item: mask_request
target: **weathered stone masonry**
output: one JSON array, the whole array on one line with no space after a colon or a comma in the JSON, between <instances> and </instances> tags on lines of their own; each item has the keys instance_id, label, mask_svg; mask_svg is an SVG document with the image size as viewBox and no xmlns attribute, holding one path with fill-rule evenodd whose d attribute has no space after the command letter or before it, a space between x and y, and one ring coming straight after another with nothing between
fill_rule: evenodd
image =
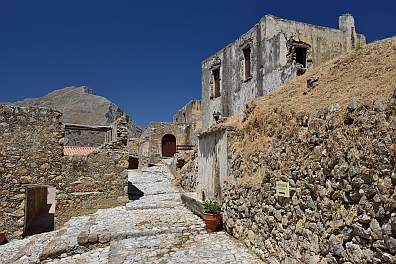
<instances>
[{"instance_id":1,"label":"weathered stone masonry","mask_svg":"<svg viewBox=\"0 0 396 264\"><path fill-rule=\"evenodd\" d=\"M127 132L125 120L119 118L116 131L116 140L103 146L89 156L77 157L63 156L64 129L60 121L61 113L49 109L39 108L18 107L6 105L0 105L0 181L1 185L0 192L0 230L6 230L9 238L18 237L22 235L24 223L25 184L36 184L52 186L57 189L55 220L55 226L60 225L71 216L81 214L86 210L90 210L101 207L105 207L120 203L125 197L124 188L127 184L128 153L126 148L127 138Z\"/></svg>"},{"instance_id":2,"label":"weathered stone masonry","mask_svg":"<svg viewBox=\"0 0 396 264\"><path fill-rule=\"evenodd\" d=\"M262 117L265 122L262 136L268 140L263 142L264 146L248 152L242 152L238 144L229 144L228 177L222 184L223 215L226 230L234 236L242 240L260 256L275 263L290 263L294 262L311 263L396 263L396 92L390 100L379 99L373 103L368 102L352 103L348 110L335 110L334 106L321 110L315 115L298 114L280 111ZM291 190L291 198L275 197L275 183L280 180L289 183ZM249 136L245 131L234 138L234 142L242 142L244 137L248 140Z\"/></svg>"},{"instance_id":3,"label":"weathered stone masonry","mask_svg":"<svg viewBox=\"0 0 396 264\"><path fill-rule=\"evenodd\" d=\"M62 167L62 163L63 147L62 143L63 135L62 126L59 121L61 113L49 109L16 107L5 105L0 105L0 181L1 185L0 192L0 230L6 230L8 235L12 237L22 235L24 220L24 208L25 190L23 185L32 183L41 184L55 184L61 180L60 175Z\"/></svg>"},{"instance_id":4,"label":"weathered stone masonry","mask_svg":"<svg viewBox=\"0 0 396 264\"><path fill-rule=\"evenodd\" d=\"M268 15L262 18L254 27L237 40L202 62L202 127L205 132L218 118L231 116L242 113L247 103L252 99L269 93L298 74L302 74L307 68L319 65L354 48L362 46L365 42L365 36L356 33L354 18L350 15L344 15L339 18L339 29L327 28L294 21L287 20Z\"/></svg>"},{"instance_id":5,"label":"weathered stone masonry","mask_svg":"<svg viewBox=\"0 0 396 264\"><path fill-rule=\"evenodd\" d=\"M161 158L165 156L162 149L164 137L170 136L175 138L175 146L174 153L194 149L198 140L198 134L201 130L202 124L201 105L201 101L197 100L192 100L176 113L173 118L173 122L151 122L142 134L139 148L140 166L145 166L159 162Z\"/></svg>"}]
</instances>

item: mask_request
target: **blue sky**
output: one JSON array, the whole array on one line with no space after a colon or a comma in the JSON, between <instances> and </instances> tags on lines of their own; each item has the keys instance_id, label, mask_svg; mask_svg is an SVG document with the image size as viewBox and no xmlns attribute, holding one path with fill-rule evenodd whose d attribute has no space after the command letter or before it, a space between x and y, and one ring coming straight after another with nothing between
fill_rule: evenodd
<instances>
[{"instance_id":1,"label":"blue sky","mask_svg":"<svg viewBox=\"0 0 396 264\"><path fill-rule=\"evenodd\" d=\"M53 90L67 86L86 85L117 104L132 116L139 125L144 126L150 121L169 121L174 113L190 100L200 98L201 92L201 76L200 67L201 61L234 40L249 29L265 14L272 14L281 17L329 27L338 27L338 16L343 13L352 13L355 18L358 32L366 35L368 42L396 35L396 1L391 0L363 1L354 0L348 1L335 0L331 1L268 1L248 0L240 1L228 0L172 1L82 0L52 1L46 0L26 1L14 0L0 0L0 102L11 102L25 98L42 96Z\"/></svg>"}]
</instances>

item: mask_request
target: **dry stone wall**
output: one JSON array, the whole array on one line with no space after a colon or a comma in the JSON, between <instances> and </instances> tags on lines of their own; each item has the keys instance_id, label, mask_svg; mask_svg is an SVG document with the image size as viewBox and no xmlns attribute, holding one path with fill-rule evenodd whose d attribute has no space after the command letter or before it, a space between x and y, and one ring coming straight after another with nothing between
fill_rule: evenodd
<instances>
[{"instance_id":1,"label":"dry stone wall","mask_svg":"<svg viewBox=\"0 0 396 264\"><path fill-rule=\"evenodd\" d=\"M264 259L272 263L396 263L396 94L396 90L392 98L388 99L381 98L373 102L364 102L355 98L346 110L341 110L334 106L324 109L313 115L289 113L278 110L263 117L260 124L254 122L245 127L246 134L241 133L232 146L229 155L229 179L225 181L223 193L223 216L226 230L234 236L242 240ZM288 182L291 189L290 198L275 196L276 181ZM244 137L246 141L261 142L253 149L240 148ZM258 127L263 130L258 133L253 133L258 131Z\"/></svg>"},{"instance_id":2,"label":"dry stone wall","mask_svg":"<svg viewBox=\"0 0 396 264\"><path fill-rule=\"evenodd\" d=\"M71 217L85 214L100 208L107 208L126 203L127 202L128 166L128 160L129 156L127 148L128 134L128 120L126 116L122 116L112 125L112 129L115 136L113 141L102 146L96 151L86 156L64 156L62 160L61 181L59 188L58 201L56 219L56 225L60 226Z\"/></svg>"},{"instance_id":3,"label":"dry stone wall","mask_svg":"<svg viewBox=\"0 0 396 264\"><path fill-rule=\"evenodd\" d=\"M173 177L173 181L175 185L180 187L183 190L189 192L196 192L199 184L198 167L197 150L191 150L185 152L176 154L170 165L170 169L172 173Z\"/></svg>"},{"instance_id":4,"label":"dry stone wall","mask_svg":"<svg viewBox=\"0 0 396 264\"><path fill-rule=\"evenodd\" d=\"M126 197L128 158L127 141L128 137L127 120L123 118L118 119L114 125L114 130L117 136L113 142L104 145L95 152L87 156L63 156L64 129L60 121L61 113L53 110L43 108L21 107L6 105L0 105L0 223L0 230L6 230L8 238L21 237L24 223L25 184L39 184L52 186L57 188L55 220L55 225L59 226L72 216L80 215L97 208L110 207L125 202Z\"/></svg>"},{"instance_id":5,"label":"dry stone wall","mask_svg":"<svg viewBox=\"0 0 396 264\"><path fill-rule=\"evenodd\" d=\"M139 166L144 167L150 164L154 164L159 162L163 156L162 149L162 140L165 135L173 135L176 139L176 145L191 145L191 137L193 132L190 126L185 124L181 124L162 122L151 122L146 130L142 133L139 149L139 157L140 161Z\"/></svg>"},{"instance_id":6,"label":"dry stone wall","mask_svg":"<svg viewBox=\"0 0 396 264\"><path fill-rule=\"evenodd\" d=\"M126 191L127 181L128 155L128 151L116 151L103 149L87 156L66 156L63 158L61 178L62 185L57 196L58 201L56 222L57 226L61 225L73 216L81 215L92 211L99 208L107 208L127 202Z\"/></svg>"},{"instance_id":7,"label":"dry stone wall","mask_svg":"<svg viewBox=\"0 0 396 264\"><path fill-rule=\"evenodd\" d=\"M7 230L8 237L17 237L21 235L24 223L24 205L25 193L24 184L47 184L51 182L55 183L60 176L62 165L63 146L62 145L63 133L60 121L61 113L56 111L43 108L18 107L6 105L0 105L0 230Z\"/></svg>"},{"instance_id":8,"label":"dry stone wall","mask_svg":"<svg viewBox=\"0 0 396 264\"><path fill-rule=\"evenodd\" d=\"M93 147L98 147L105 143L105 132L100 131L80 130L65 129L65 145L70 146L77 146L84 147L88 146Z\"/></svg>"}]
</instances>

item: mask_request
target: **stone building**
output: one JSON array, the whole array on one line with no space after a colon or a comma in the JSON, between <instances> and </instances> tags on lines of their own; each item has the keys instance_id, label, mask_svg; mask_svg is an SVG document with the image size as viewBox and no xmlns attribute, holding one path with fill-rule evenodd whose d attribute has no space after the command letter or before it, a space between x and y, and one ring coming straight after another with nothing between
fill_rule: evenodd
<instances>
[{"instance_id":1,"label":"stone building","mask_svg":"<svg viewBox=\"0 0 396 264\"><path fill-rule=\"evenodd\" d=\"M176 153L182 151L194 149L198 140L198 134L201 130L201 122L202 118L201 113L201 101L197 100L192 100L176 113L173 118L173 122L152 122L142 134L139 149L140 166L145 166L159 162L162 157L171 157Z\"/></svg>"},{"instance_id":2,"label":"stone building","mask_svg":"<svg viewBox=\"0 0 396 264\"><path fill-rule=\"evenodd\" d=\"M188 103L177 112L173 117L173 122L179 124L192 124L196 126L196 130L201 128L202 117L201 112L201 101L199 100L192 100Z\"/></svg>"},{"instance_id":3,"label":"stone building","mask_svg":"<svg viewBox=\"0 0 396 264\"><path fill-rule=\"evenodd\" d=\"M179 124L164 122L152 122L143 133L141 139L139 150L139 157L141 166L148 166L152 164L158 163L163 157L172 157L176 152L180 150L191 146L191 134L189 126L185 124Z\"/></svg>"},{"instance_id":4,"label":"stone building","mask_svg":"<svg viewBox=\"0 0 396 264\"><path fill-rule=\"evenodd\" d=\"M339 16L339 29L328 28L279 18L269 15L264 16L256 25L238 39L202 62L202 126L204 132L220 118L231 116L241 113L245 108L245 106L251 99L268 94L285 82L305 72L307 68L319 65L339 55L365 44L365 36L357 34L354 19L350 14Z\"/></svg>"},{"instance_id":5,"label":"stone building","mask_svg":"<svg viewBox=\"0 0 396 264\"><path fill-rule=\"evenodd\" d=\"M192 145L196 146L198 139L198 135L202 129L202 119L201 100L192 100L188 103L175 114L173 118L173 123L186 126L186 139L187 145Z\"/></svg>"},{"instance_id":6,"label":"stone building","mask_svg":"<svg viewBox=\"0 0 396 264\"><path fill-rule=\"evenodd\" d=\"M107 142L88 155L64 155L64 125L60 122L62 113L47 108L21 107L0 104L0 230L6 230L8 238L15 238L52 230L57 226L61 225L71 217L89 212L98 208L109 207L123 203L127 198L125 190L127 183L128 153L126 146L128 133L126 120L120 117L112 127L112 140Z\"/></svg>"},{"instance_id":7,"label":"stone building","mask_svg":"<svg viewBox=\"0 0 396 264\"><path fill-rule=\"evenodd\" d=\"M64 146L93 147L98 147L102 145L107 142L111 142L112 138L111 134L112 128L111 126L97 126L77 124L64 124L65 138Z\"/></svg>"}]
</instances>

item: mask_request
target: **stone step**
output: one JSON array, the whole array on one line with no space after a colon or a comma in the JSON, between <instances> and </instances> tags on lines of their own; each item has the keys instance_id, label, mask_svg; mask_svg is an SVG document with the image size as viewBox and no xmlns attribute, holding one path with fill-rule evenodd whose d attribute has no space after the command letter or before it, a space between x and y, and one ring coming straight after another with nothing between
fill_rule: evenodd
<instances>
[{"instance_id":1,"label":"stone step","mask_svg":"<svg viewBox=\"0 0 396 264\"><path fill-rule=\"evenodd\" d=\"M181 198L179 193L170 193L172 194L165 193L167 194L149 195L144 196L137 200L130 202L126 204L126 209L129 210L141 210L145 209L164 208L170 208L181 205Z\"/></svg>"},{"instance_id":2,"label":"stone step","mask_svg":"<svg viewBox=\"0 0 396 264\"><path fill-rule=\"evenodd\" d=\"M144 196L151 195L167 194L172 193L179 193L180 191L175 187L169 184L157 184L153 185L152 183L139 183L137 184L133 184L134 186L144 193Z\"/></svg>"}]
</instances>

